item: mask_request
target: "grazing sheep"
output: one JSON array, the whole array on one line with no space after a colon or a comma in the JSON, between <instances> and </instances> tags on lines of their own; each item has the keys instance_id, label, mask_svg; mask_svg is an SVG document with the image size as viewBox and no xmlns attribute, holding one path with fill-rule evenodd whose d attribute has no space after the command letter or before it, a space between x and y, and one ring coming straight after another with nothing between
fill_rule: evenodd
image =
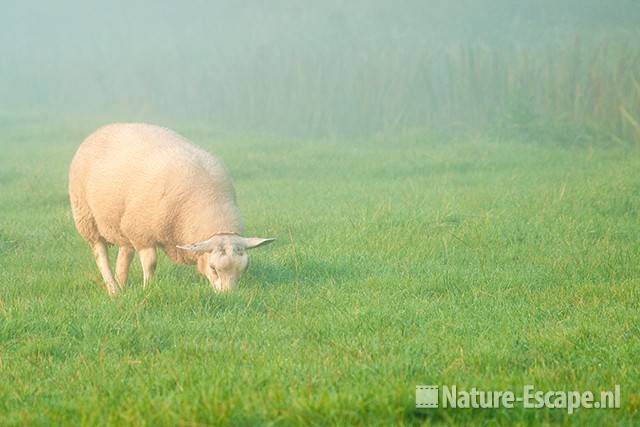
<instances>
[{"instance_id":1,"label":"grazing sheep","mask_svg":"<svg viewBox=\"0 0 640 427\"><path fill-rule=\"evenodd\" d=\"M147 124L112 124L98 129L81 144L71 164L69 176L69 191L73 217L78 231L91 246L99 269L110 294L114 294L125 285L131 260L137 250L143 269L145 287L152 277L156 264L156 248L161 247L173 262L183 264L197 264L198 269L218 292L232 289L248 265L247 250L273 241L274 239L241 237L242 225L232 182L220 161L170 130ZM108 261L107 243L119 246L115 280Z\"/></svg>"}]
</instances>

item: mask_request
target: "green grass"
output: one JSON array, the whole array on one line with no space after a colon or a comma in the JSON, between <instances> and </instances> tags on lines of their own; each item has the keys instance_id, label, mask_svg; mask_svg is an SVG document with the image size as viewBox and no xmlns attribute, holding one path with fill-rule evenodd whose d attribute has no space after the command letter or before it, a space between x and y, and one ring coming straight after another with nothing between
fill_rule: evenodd
<instances>
[{"instance_id":1,"label":"green grass","mask_svg":"<svg viewBox=\"0 0 640 427\"><path fill-rule=\"evenodd\" d=\"M116 298L107 297L88 247L75 232L66 196L66 169L77 145L92 129L92 123L11 126L5 122L0 139L0 424L216 425L472 424L637 424L640 418L640 304L640 157L633 149L524 144L475 138L443 141L426 137L389 138L364 142L231 138L202 129L184 127L176 129L223 158L232 173L249 233L278 238L276 243L253 253L252 265L236 293L216 295L192 267L176 266L162 257L156 279L146 291L141 289L141 270L135 263L130 287ZM622 384L621 410L579 410L571 417L563 410L506 409L490 410L415 410L414 393L417 384L455 384L461 389L518 390L528 383L541 390L603 390Z\"/></svg>"}]
</instances>

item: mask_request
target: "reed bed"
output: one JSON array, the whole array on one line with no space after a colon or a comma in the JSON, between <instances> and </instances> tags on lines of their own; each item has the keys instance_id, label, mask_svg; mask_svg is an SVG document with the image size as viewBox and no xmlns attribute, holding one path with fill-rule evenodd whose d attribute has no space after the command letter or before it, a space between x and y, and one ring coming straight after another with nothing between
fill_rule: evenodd
<instances>
[{"instance_id":1,"label":"reed bed","mask_svg":"<svg viewBox=\"0 0 640 427\"><path fill-rule=\"evenodd\" d=\"M99 121L142 120L173 124L190 122L226 130L303 137L367 137L433 129L489 132L500 137L576 143L613 143L640 146L640 38L638 30L619 30L590 35L582 33L547 34L538 41L520 39L492 41L457 41L431 38L425 35L363 37L340 34L329 36L293 34L270 41L236 41L233 46L222 47L211 34L182 35L161 46L149 46L124 32L122 50L114 54L112 40L75 50L60 44L19 70L7 62L0 65L3 101L0 105L0 118L35 111L91 116Z\"/></svg>"}]
</instances>

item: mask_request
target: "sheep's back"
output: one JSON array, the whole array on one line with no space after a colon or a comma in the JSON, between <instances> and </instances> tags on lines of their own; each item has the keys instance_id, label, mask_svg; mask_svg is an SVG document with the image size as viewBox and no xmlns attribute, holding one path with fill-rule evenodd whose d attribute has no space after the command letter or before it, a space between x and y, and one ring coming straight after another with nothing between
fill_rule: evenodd
<instances>
[{"instance_id":1,"label":"sheep's back","mask_svg":"<svg viewBox=\"0 0 640 427\"><path fill-rule=\"evenodd\" d=\"M177 134L167 129L145 124L116 124L101 128L88 137L80 147L71 167L70 180L76 184L69 187L83 197L94 219L101 236L111 243L122 245L132 245L138 248L188 238L185 234L196 232L202 221L195 216L210 215L215 211L215 200L235 204L235 196L232 185L222 164L211 155L196 147Z\"/></svg>"}]
</instances>

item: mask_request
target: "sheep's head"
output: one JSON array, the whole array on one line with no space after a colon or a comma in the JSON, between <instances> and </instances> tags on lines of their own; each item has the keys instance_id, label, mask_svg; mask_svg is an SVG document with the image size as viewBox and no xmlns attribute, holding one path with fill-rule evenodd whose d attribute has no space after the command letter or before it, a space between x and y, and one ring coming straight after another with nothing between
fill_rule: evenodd
<instances>
[{"instance_id":1,"label":"sheep's head","mask_svg":"<svg viewBox=\"0 0 640 427\"><path fill-rule=\"evenodd\" d=\"M248 266L249 262L247 250L273 242L276 239L268 238L247 238L231 233L220 233L205 241L177 247L185 250L199 253L198 262L198 269L210 282L213 288L219 291L227 291L233 289Z\"/></svg>"}]
</instances>

